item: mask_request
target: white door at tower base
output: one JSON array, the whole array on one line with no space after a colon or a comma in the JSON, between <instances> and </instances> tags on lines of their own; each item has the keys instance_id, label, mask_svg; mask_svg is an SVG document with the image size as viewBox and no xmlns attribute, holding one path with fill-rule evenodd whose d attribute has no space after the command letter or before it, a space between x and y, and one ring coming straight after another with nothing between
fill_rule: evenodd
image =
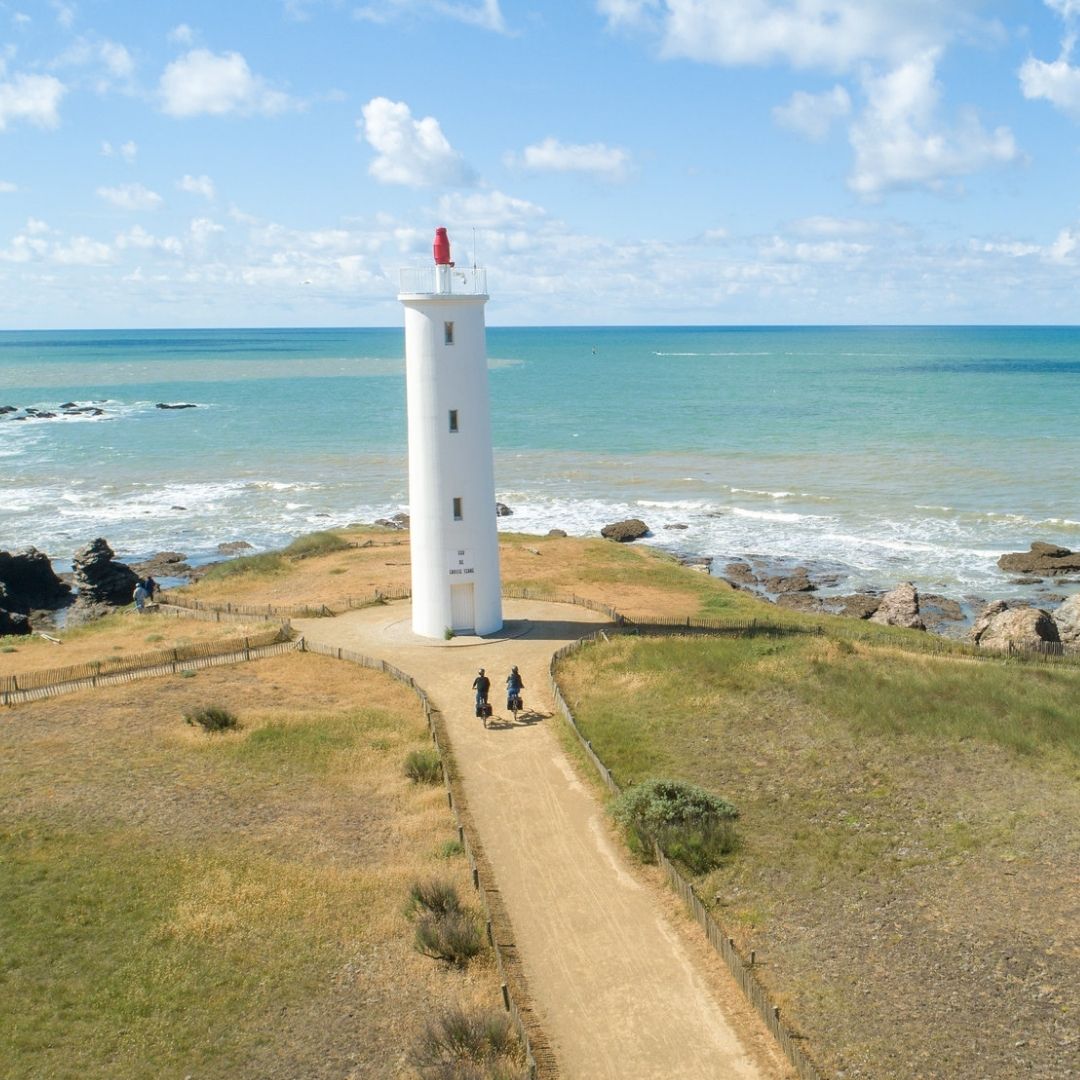
<instances>
[{"instance_id":1,"label":"white door at tower base","mask_svg":"<svg viewBox=\"0 0 1080 1080\"><path fill-rule=\"evenodd\" d=\"M475 626L474 601L474 587L473 583L451 585L451 602L452 628L454 632L474 631Z\"/></svg>"}]
</instances>

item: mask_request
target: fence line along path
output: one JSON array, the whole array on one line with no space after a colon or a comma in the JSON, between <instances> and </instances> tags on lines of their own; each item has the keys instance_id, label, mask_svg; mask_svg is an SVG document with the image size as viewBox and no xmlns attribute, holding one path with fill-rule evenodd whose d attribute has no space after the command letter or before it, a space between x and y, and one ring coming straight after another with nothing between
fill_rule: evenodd
<instances>
[{"instance_id":1,"label":"fence line along path","mask_svg":"<svg viewBox=\"0 0 1080 1080\"><path fill-rule=\"evenodd\" d=\"M294 625L308 640L386 660L415 678L442 713L476 833L512 927L515 946L532 1000L562 1078L584 1080L656 1078L755 1080L785 1076L782 1058L732 986L728 992L704 966L705 951L689 947L669 920L661 897L639 881L611 834L601 806L577 776L556 738L548 667L554 651L605 623L604 614L541 601L509 600L503 606L508 625L497 639L458 637L448 642L425 641L411 635L409 604L398 603L348 612L334 619L294 619ZM486 730L474 716L471 684L480 666L491 676L495 720ZM514 724L505 708L504 677L517 664L525 679L525 711Z\"/></svg>"}]
</instances>

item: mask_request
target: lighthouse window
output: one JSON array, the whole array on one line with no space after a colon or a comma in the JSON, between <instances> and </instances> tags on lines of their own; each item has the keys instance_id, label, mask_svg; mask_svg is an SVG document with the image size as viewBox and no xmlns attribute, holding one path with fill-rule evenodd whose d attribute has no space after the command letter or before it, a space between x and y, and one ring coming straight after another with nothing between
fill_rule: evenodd
<instances>
[{"instance_id":1,"label":"lighthouse window","mask_svg":"<svg viewBox=\"0 0 1080 1080\"><path fill-rule=\"evenodd\" d=\"M444 322L444 340L446 345L452 345L454 342L454 324L451 320Z\"/></svg>"},{"instance_id":2,"label":"lighthouse window","mask_svg":"<svg viewBox=\"0 0 1080 1080\"><path fill-rule=\"evenodd\" d=\"M453 509L453 516L454 520L459 521L463 519L462 508L462 497L454 497L452 501Z\"/></svg>"},{"instance_id":3,"label":"lighthouse window","mask_svg":"<svg viewBox=\"0 0 1080 1080\"><path fill-rule=\"evenodd\" d=\"M449 410L449 430L451 433L455 433L459 431L458 420L458 410L454 409Z\"/></svg>"}]
</instances>

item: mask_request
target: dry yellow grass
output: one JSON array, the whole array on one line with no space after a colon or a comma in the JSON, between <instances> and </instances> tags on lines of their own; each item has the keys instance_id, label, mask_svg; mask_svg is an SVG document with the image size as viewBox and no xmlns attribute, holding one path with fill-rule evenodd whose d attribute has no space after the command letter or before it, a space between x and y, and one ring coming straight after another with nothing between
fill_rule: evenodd
<instances>
[{"instance_id":1,"label":"dry yellow grass","mask_svg":"<svg viewBox=\"0 0 1080 1080\"><path fill-rule=\"evenodd\" d=\"M762 605L733 590L725 581L682 567L657 549L597 539L536 537L509 533L499 537L503 585L525 587L539 591L571 593L617 607L624 613L683 616L706 611L734 611ZM284 572L272 576L234 575L222 580L203 581L189 589L202 600L253 604L332 603L345 597L363 597L379 590L410 586L409 533L357 530L341 534L363 546L327 555L288 561Z\"/></svg>"},{"instance_id":2,"label":"dry yellow grass","mask_svg":"<svg viewBox=\"0 0 1080 1080\"><path fill-rule=\"evenodd\" d=\"M173 618L151 612L141 616L133 610L122 610L98 621L70 630L49 631L50 636L60 638L61 646L37 635L15 637L11 636L0 639L0 676L82 664L90 661L145 653L192 643L238 638L266 630L267 623L217 623Z\"/></svg>"},{"instance_id":3,"label":"dry yellow grass","mask_svg":"<svg viewBox=\"0 0 1080 1080\"><path fill-rule=\"evenodd\" d=\"M466 862L439 850L456 836L443 789L413 785L402 773L406 753L431 744L416 697L382 675L309 654L291 656L89 692L6 710L0 728L0 844L6 871L0 880L0 935L9 943L0 967L0 1000L4 1000L0 1053L5 1077L116 1077L410 1076L406 1052L428 1014L452 1003L499 1005L498 979L489 956L458 972L416 953L402 905L413 881L436 876L452 880L467 903L475 903ZM239 717L241 729L214 736L184 723L184 712L213 702Z\"/></svg>"}]
</instances>

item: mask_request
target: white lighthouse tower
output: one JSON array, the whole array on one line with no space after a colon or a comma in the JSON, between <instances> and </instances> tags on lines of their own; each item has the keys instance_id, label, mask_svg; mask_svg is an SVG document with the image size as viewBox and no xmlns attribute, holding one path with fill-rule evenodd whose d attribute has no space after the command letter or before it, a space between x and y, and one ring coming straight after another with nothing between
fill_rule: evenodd
<instances>
[{"instance_id":1,"label":"white lighthouse tower","mask_svg":"<svg viewBox=\"0 0 1080 1080\"><path fill-rule=\"evenodd\" d=\"M401 271L399 299L405 308L405 348L407 387L413 631L423 637L442 638L449 632L482 635L498 632L503 624L485 333L486 273L482 268L458 269L451 260L446 228L436 229L433 266Z\"/></svg>"}]
</instances>

